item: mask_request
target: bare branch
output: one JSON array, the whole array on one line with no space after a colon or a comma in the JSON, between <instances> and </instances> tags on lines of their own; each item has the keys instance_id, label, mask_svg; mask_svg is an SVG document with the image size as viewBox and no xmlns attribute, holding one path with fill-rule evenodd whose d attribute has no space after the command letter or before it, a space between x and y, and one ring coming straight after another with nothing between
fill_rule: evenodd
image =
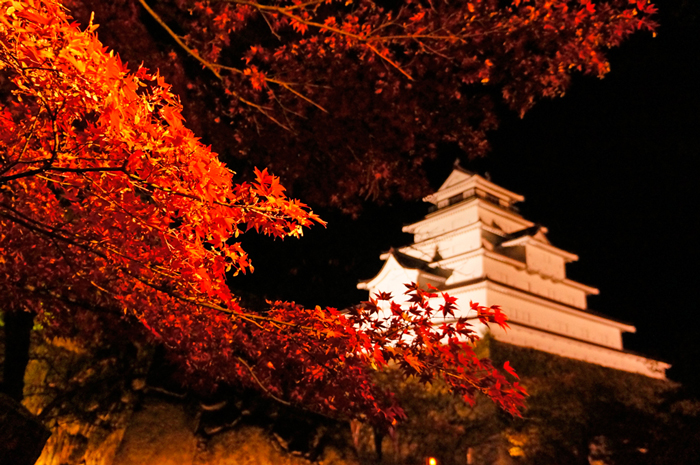
<instances>
[{"instance_id":1,"label":"bare branch","mask_svg":"<svg viewBox=\"0 0 700 465\"><path fill-rule=\"evenodd\" d=\"M271 392L258 378L250 365L241 358L239 357L235 357L239 362L247 368L255 382L256 382L263 391L273 399L283 404L288 406L292 405L292 404L278 397Z\"/></svg>"}]
</instances>

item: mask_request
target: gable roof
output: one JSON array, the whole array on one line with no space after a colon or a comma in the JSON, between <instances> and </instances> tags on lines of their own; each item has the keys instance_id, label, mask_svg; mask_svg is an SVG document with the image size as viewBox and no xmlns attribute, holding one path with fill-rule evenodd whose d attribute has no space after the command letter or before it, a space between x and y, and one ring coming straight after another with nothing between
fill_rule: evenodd
<instances>
[{"instance_id":1,"label":"gable roof","mask_svg":"<svg viewBox=\"0 0 700 465\"><path fill-rule=\"evenodd\" d=\"M407 269L415 269L425 273L433 275L439 278L445 279L451 276L452 270L429 266L430 263L426 261L403 253L392 247L387 254L383 255L384 256L389 254L392 255L401 266Z\"/></svg>"}]
</instances>

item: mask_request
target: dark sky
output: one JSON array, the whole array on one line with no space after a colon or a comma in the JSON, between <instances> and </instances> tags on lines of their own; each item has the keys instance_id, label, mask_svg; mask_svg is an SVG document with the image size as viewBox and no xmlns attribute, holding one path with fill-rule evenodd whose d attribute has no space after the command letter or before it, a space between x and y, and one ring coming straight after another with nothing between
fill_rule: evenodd
<instances>
[{"instance_id":1,"label":"dark sky","mask_svg":"<svg viewBox=\"0 0 700 465\"><path fill-rule=\"evenodd\" d=\"M568 266L569 278L600 288L601 294L589 299L589 308L636 325L637 334L624 336L626 347L674 364L669 377L685 382L700 393L700 305L697 297L700 257L700 221L696 163L700 150L700 0L665 0L654 2L660 7L658 36L640 33L610 54L612 71L604 80L578 76L564 98L540 102L524 119L506 115L501 128L491 136L493 151L489 157L471 163L463 159L463 166L481 173L489 172L494 182L527 197L520 210L526 218L549 227L552 244L580 255L580 261ZM369 206L357 222L332 212L320 212L329 223L328 229L314 228L300 241L271 242L255 238L246 245L257 267L253 277L233 280L233 286L305 303L344 307L367 297L365 292L355 290L356 281L373 277L382 265L377 255L391 247L407 244L411 237L400 232L401 226L421 218L428 210L425 204L396 202L388 207ZM430 170L431 181L436 189L450 172L452 160L461 154L447 152Z\"/></svg>"}]
</instances>

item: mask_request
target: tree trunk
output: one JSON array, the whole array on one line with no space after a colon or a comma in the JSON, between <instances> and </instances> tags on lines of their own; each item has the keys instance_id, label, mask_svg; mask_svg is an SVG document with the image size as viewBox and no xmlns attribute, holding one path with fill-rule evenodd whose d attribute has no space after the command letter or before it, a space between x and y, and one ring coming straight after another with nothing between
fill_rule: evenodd
<instances>
[{"instance_id":1,"label":"tree trunk","mask_svg":"<svg viewBox=\"0 0 700 465\"><path fill-rule=\"evenodd\" d=\"M378 429L374 428L374 440L376 459L378 463L381 463L383 459L383 439L385 435L384 433L379 431Z\"/></svg>"},{"instance_id":2,"label":"tree trunk","mask_svg":"<svg viewBox=\"0 0 700 465\"><path fill-rule=\"evenodd\" d=\"M0 388L0 392L4 393L18 402L23 400L24 376L29 359L30 336L33 325L33 315L27 312L20 311L18 312L8 312L4 314L5 352L5 357L3 369L3 384Z\"/></svg>"},{"instance_id":3,"label":"tree trunk","mask_svg":"<svg viewBox=\"0 0 700 465\"><path fill-rule=\"evenodd\" d=\"M5 357L3 365L3 382L0 387L0 465L33 465L40 455L43 448L51 433L40 421L19 403L23 400L24 376L29 359L29 351L31 330L33 326L33 316L29 313L21 311L4 313L4 333Z\"/></svg>"}]
</instances>

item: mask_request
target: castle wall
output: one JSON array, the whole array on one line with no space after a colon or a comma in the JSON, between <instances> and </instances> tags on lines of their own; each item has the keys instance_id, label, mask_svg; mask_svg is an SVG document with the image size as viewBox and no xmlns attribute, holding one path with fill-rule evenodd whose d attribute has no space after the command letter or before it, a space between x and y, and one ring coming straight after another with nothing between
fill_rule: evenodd
<instances>
[{"instance_id":1,"label":"castle wall","mask_svg":"<svg viewBox=\"0 0 700 465\"><path fill-rule=\"evenodd\" d=\"M572 306L582 309L587 307L586 295L585 291L566 284L562 281L543 276L531 269L519 268L511 264L488 257L484 257L484 262L485 276L498 282L521 289L528 292Z\"/></svg>"}]
</instances>

